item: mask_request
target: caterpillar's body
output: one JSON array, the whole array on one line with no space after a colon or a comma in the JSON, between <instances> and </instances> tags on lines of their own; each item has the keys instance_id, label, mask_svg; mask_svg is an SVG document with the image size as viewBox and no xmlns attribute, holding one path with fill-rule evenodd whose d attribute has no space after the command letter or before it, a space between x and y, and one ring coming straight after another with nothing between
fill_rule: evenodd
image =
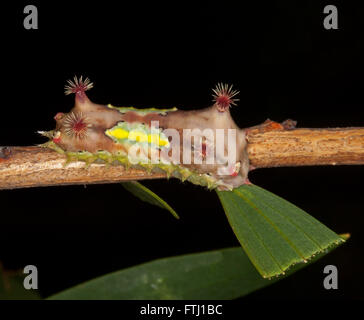
<instances>
[{"instance_id":1,"label":"caterpillar's body","mask_svg":"<svg viewBox=\"0 0 364 320\"><path fill-rule=\"evenodd\" d=\"M249 162L246 149L247 145L245 131L237 126L231 117L229 110L230 105L236 101L232 98L238 93L225 85L219 85L215 90L215 104L203 110L187 111L172 109L154 109L117 108L110 105L102 105L91 102L84 92L93 86L88 79L82 81L82 77L78 80L77 78L66 87L66 94L75 93L75 105L69 114L59 113L54 117L57 123L55 130L41 133L52 140L45 145L65 154L72 160L82 160L90 163L101 160L110 163L120 163L126 166L134 165L149 170L163 170L168 174L190 182L211 188L230 189L246 183L249 169ZM236 135L233 146L235 150L234 161L227 164L222 160L226 158L228 152L227 147L218 150L214 148L215 142L222 137L223 141L228 142L228 129ZM184 162L187 152L191 153L191 163ZM212 163L206 160L213 153L216 161ZM170 135L171 128L178 133L178 137ZM201 134L205 128L210 135ZM191 141L191 146L186 145L186 141Z\"/></svg>"}]
</instances>

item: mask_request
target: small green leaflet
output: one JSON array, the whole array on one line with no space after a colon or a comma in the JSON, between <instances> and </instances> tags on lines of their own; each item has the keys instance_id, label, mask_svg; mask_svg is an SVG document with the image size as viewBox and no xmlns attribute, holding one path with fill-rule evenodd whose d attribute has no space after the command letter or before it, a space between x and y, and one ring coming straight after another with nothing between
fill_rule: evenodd
<instances>
[{"instance_id":1,"label":"small green leaflet","mask_svg":"<svg viewBox=\"0 0 364 320\"><path fill-rule=\"evenodd\" d=\"M175 218L179 219L178 215L173 208L172 208L162 199L152 191L143 185L138 182L134 181L129 181L131 182L123 182L122 184L125 189L134 195L141 200L146 202L160 207L167 210L172 213L172 214Z\"/></svg>"},{"instance_id":2,"label":"small green leaflet","mask_svg":"<svg viewBox=\"0 0 364 320\"><path fill-rule=\"evenodd\" d=\"M61 300L67 299L72 300L127 299L131 300L138 299L164 300L169 299L192 299L196 300L217 299L232 299L240 297L277 282L281 278L275 278L271 280L263 279L244 252L241 247L236 247L166 258L156 260L108 274L78 285L54 295L48 299ZM286 273L285 277L295 272L320 258L326 254L322 253L316 256L306 264L299 264L293 267Z\"/></svg>"},{"instance_id":3,"label":"small green leaflet","mask_svg":"<svg viewBox=\"0 0 364 320\"><path fill-rule=\"evenodd\" d=\"M324 252L329 248L337 246L345 240L307 213L285 200L255 185L244 185L231 191L217 191L219 197L234 233L248 256L261 275L265 278L269 278L283 274L292 266L298 263L306 262L317 254Z\"/></svg>"}]
</instances>

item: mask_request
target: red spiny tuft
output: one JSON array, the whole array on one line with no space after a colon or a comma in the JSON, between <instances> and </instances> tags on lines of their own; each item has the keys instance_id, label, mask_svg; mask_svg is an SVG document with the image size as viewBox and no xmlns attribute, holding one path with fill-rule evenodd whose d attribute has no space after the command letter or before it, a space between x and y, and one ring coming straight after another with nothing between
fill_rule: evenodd
<instances>
[{"instance_id":1,"label":"red spiny tuft","mask_svg":"<svg viewBox=\"0 0 364 320\"><path fill-rule=\"evenodd\" d=\"M91 125L87 123L87 118L80 112L70 112L70 113L66 115L63 121L64 129L65 127L65 132L68 136L73 137L80 139L86 138L88 133L88 129Z\"/></svg>"},{"instance_id":2,"label":"red spiny tuft","mask_svg":"<svg viewBox=\"0 0 364 320\"><path fill-rule=\"evenodd\" d=\"M58 138L53 138L53 142L58 144L59 143L61 142L61 138L60 137Z\"/></svg>"},{"instance_id":3,"label":"red spiny tuft","mask_svg":"<svg viewBox=\"0 0 364 320\"><path fill-rule=\"evenodd\" d=\"M235 98L234 97L240 92L238 91L233 89L232 85L230 86L226 84L219 83L213 91L213 100L215 103L219 112L224 112L229 109L232 105L236 105L236 102L240 100Z\"/></svg>"},{"instance_id":4,"label":"red spiny tuft","mask_svg":"<svg viewBox=\"0 0 364 320\"><path fill-rule=\"evenodd\" d=\"M77 95L82 97L85 96L85 91L89 90L93 87L93 83L90 82L89 78L85 78L83 81L82 76L78 79L75 75L73 80L74 81L70 80L67 81L68 85L65 86L65 94L68 95L73 93Z\"/></svg>"}]
</instances>

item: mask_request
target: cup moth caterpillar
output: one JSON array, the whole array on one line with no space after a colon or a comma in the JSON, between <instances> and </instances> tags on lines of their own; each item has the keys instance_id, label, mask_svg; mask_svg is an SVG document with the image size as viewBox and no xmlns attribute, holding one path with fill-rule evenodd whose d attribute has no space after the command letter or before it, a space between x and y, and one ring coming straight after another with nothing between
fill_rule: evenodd
<instances>
[{"instance_id":1,"label":"cup moth caterpillar","mask_svg":"<svg viewBox=\"0 0 364 320\"><path fill-rule=\"evenodd\" d=\"M38 132L50 139L44 146L66 155L69 161L84 161L89 164L95 162L104 162L112 164L121 164L126 167L135 166L150 171L162 170L169 176L179 178L183 181L187 180L195 184L206 186L210 189L229 190L248 182L249 160L248 158L246 132L236 125L230 114L230 107L237 102L236 96L238 92L226 84L218 84L213 91L213 105L200 110L184 111L176 108L166 109L138 109L131 107L115 107L111 105L102 105L91 102L85 92L94 86L88 78L84 79L80 76L68 81L65 87L65 94L75 94L75 103L73 109L68 113L57 113L54 118L56 122L56 129L46 132L42 131Z\"/></svg>"}]
</instances>

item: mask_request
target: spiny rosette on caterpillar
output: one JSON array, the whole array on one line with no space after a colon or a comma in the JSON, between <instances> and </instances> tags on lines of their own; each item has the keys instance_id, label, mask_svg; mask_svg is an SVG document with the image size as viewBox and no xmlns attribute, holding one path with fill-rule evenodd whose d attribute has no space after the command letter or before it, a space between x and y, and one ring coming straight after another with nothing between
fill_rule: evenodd
<instances>
[{"instance_id":1,"label":"spiny rosette on caterpillar","mask_svg":"<svg viewBox=\"0 0 364 320\"><path fill-rule=\"evenodd\" d=\"M218 110L218 111L223 112L227 111L232 105L236 105L236 102L240 100L234 97L239 94L239 91L233 89L232 84L230 87L228 84L218 83L214 90L213 91L213 100Z\"/></svg>"},{"instance_id":2,"label":"spiny rosette on caterpillar","mask_svg":"<svg viewBox=\"0 0 364 320\"><path fill-rule=\"evenodd\" d=\"M75 76L74 75L74 80L68 80L67 83L68 83L65 87L65 94L68 95L74 93L74 94L84 96L85 92L90 89L93 88L93 83L87 78L83 80L82 75L79 79Z\"/></svg>"},{"instance_id":3,"label":"spiny rosette on caterpillar","mask_svg":"<svg viewBox=\"0 0 364 320\"><path fill-rule=\"evenodd\" d=\"M63 123L65 128L65 133L69 136L73 136L76 138L80 139L84 139L87 137L88 129L91 125L88 121L87 117L82 114L84 113L80 112L71 112L65 116L64 119Z\"/></svg>"},{"instance_id":4,"label":"spiny rosette on caterpillar","mask_svg":"<svg viewBox=\"0 0 364 320\"><path fill-rule=\"evenodd\" d=\"M249 170L249 163L245 130L238 127L232 118L229 110L232 105L236 105L238 92L228 85L219 83L213 91L213 105L204 109L189 111L178 110L177 108L165 109L148 108L144 109L138 109L131 107L115 107L110 104L106 105L97 104L90 101L85 92L94 86L88 78L74 77L73 81L69 80L65 88L65 94L75 94L75 103L73 109L68 113L59 112L55 115L56 129L46 132L42 131L38 132L51 140L42 146L46 146L66 155L69 161L102 162L113 164L120 163L126 167L133 166L150 171L165 171L167 175L179 178L183 181L187 180L195 184L223 190L231 189L249 182L247 178Z\"/></svg>"}]
</instances>

